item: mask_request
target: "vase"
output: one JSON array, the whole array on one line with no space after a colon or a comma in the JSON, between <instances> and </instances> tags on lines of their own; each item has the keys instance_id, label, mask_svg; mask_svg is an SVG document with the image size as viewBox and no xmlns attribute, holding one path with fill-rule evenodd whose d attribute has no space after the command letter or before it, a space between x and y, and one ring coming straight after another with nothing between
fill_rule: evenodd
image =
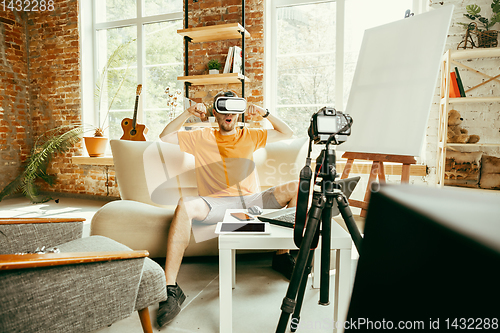
<instances>
[{"instance_id":1,"label":"vase","mask_svg":"<svg viewBox=\"0 0 500 333\"><path fill-rule=\"evenodd\" d=\"M210 69L209 72L209 74L219 74L219 70L217 69Z\"/></svg>"},{"instance_id":2,"label":"vase","mask_svg":"<svg viewBox=\"0 0 500 333\"><path fill-rule=\"evenodd\" d=\"M85 145L85 146L90 157L103 157L107 146L108 138L104 137L84 137Z\"/></svg>"}]
</instances>

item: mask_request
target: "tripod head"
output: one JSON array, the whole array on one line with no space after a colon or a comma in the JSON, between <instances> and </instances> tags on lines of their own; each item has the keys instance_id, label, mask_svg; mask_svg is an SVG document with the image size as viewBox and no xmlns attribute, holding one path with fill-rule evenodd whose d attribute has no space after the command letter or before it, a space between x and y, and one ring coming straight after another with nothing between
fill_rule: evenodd
<instances>
[{"instance_id":1,"label":"tripod head","mask_svg":"<svg viewBox=\"0 0 500 333\"><path fill-rule=\"evenodd\" d=\"M351 128L353 121L351 117L341 112L329 109L325 107L312 116L310 126L308 130L309 140L308 154L306 160L306 164L300 172L299 190L297 196L297 203L294 233L294 241L297 247L300 247L304 233L304 229L310 203L310 189L312 174L311 167L311 155L313 146L313 142L326 144L324 148L316 159L313 197L324 196L316 200L330 200L328 206L332 212L332 216L339 215L339 206L344 208L340 212L348 209L348 201L343 192L342 186L335 180L338 176L336 169L336 152L330 145L338 145L344 142L347 137L351 132ZM362 239L359 231L354 223L352 223L352 216L343 216L344 220L349 220L346 224L355 244L359 251L360 244ZM335 124L335 132L329 132L329 136L326 139L319 130L325 131L325 123ZM319 236L319 229L311 246L315 249ZM333 122L328 117L336 119Z\"/></svg>"}]
</instances>

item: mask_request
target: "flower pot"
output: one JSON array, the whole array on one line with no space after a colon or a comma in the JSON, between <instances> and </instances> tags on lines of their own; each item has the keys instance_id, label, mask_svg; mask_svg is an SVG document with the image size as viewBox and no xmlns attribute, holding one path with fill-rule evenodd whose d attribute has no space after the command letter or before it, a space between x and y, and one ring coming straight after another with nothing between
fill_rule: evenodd
<instances>
[{"instance_id":1,"label":"flower pot","mask_svg":"<svg viewBox=\"0 0 500 333\"><path fill-rule=\"evenodd\" d=\"M108 138L104 137L84 137L85 145L88 153L90 157L101 157L103 156L107 146Z\"/></svg>"},{"instance_id":2,"label":"flower pot","mask_svg":"<svg viewBox=\"0 0 500 333\"><path fill-rule=\"evenodd\" d=\"M217 69L210 69L209 72L209 74L219 74L219 70Z\"/></svg>"},{"instance_id":3,"label":"flower pot","mask_svg":"<svg viewBox=\"0 0 500 333\"><path fill-rule=\"evenodd\" d=\"M486 48L497 47L498 45L498 31L494 30L490 30L486 31L477 31L478 46L481 47Z\"/></svg>"}]
</instances>

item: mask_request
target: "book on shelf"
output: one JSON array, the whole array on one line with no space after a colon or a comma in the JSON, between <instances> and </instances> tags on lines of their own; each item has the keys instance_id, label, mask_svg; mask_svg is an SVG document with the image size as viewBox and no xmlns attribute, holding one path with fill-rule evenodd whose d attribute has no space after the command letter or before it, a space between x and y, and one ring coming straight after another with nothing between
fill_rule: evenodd
<instances>
[{"instance_id":1,"label":"book on shelf","mask_svg":"<svg viewBox=\"0 0 500 333\"><path fill-rule=\"evenodd\" d=\"M234 46L233 59L232 73L242 73L242 50L240 47L236 46Z\"/></svg>"},{"instance_id":2,"label":"book on shelf","mask_svg":"<svg viewBox=\"0 0 500 333\"><path fill-rule=\"evenodd\" d=\"M230 73L231 71L232 64L233 60L233 47L229 47L228 51L228 55L227 55L225 64L224 68L223 73Z\"/></svg>"},{"instance_id":3,"label":"book on shelf","mask_svg":"<svg viewBox=\"0 0 500 333\"><path fill-rule=\"evenodd\" d=\"M456 78L458 86L460 93L460 97L466 97L462 82L459 72L458 68L456 66L455 68Z\"/></svg>"},{"instance_id":4,"label":"book on shelf","mask_svg":"<svg viewBox=\"0 0 500 333\"><path fill-rule=\"evenodd\" d=\"M449 97L452 98L456 98L461 97L460 91L458 85L458 83L456 78L456 74L455 72L451 72L450 75L450 82Z\"/></svg>"}]
</instances>

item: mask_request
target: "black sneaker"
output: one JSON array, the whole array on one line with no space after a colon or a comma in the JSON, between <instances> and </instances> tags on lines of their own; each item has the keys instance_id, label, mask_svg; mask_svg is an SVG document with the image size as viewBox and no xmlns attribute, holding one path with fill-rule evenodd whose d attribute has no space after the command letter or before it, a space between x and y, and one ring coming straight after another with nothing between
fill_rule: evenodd
<instances>
[{"instance_id":1,"label":"black sneaker","mask_svg":"<svg viewBox=\"0 0 500 333\"><path fill-rule=\"evenodd\" d=\"M292 275L293 270L295 265L295 260L293 256L289 253L286 253L278 255L275 253L273 256L272 264L272 268L276 271L281 273L282 274L288 279L290 280Z\"/></svg>"},{"instance_id":2,"label":"black sneaker","mask_svg":"<svg viewBox=\"0 0 500 333\"><path fill-rule=\"evenodd\" d=\"M157 315L157 322L160 327L161 328L166 325L173 321L174 318L178 315L181 310L180 305L186 300L186 296L176 282L176 286L167 286L167 300L159 303L159 309Z\"/></svg>"}]
</instances>

